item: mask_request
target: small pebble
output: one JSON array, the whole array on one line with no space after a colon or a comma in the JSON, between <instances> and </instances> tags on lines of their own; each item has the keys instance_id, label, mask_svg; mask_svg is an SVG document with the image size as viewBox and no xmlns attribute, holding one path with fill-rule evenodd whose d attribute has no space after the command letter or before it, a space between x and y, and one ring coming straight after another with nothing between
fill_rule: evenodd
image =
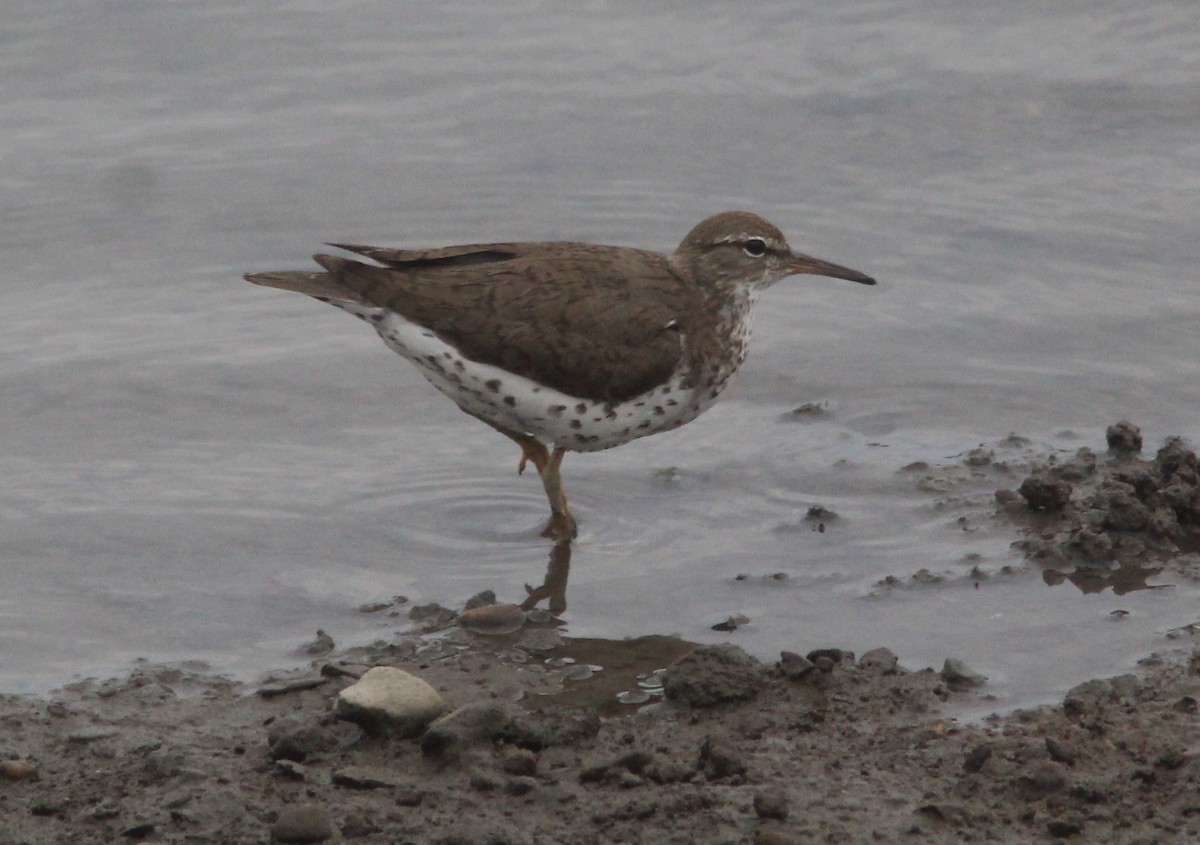
<instances>
[{"instance_id":1,"label":"small pebble","mask_svg":"<svg viewBox=\"0 0 1200 845\"><path fill-rule=\"evenodd\" d=\"M962 688L969 688L982 686L987 682L987 677L970 669L963 661L953 658L947 658L943 668L939 674L943 681L951 687Z\"/></svg>"},{"instance_id":2,"label":"small pebble","mask_svg":"<svg viewBox=\"0 0 1200 845\"><path fill-rule=\"evenodd\" d=\"M333 834L331 821L328 812L324 806L316 804L291 804L282 808L276 821L271 827L271 836L281 842L319 842L330 838Z\"/></svg>"},{"instance_id":3,"label":"small pebble","mask_svg":"<svg viewBox=\"0 0 1200 845\"><path fill-rule=\"evenodd\" d=\"M37 769L34 765L21 761L5 761L0 764L0 777L6 780L15 781L30 779L34 778L37 774Z\"/></svg>"},{"instance_id":4,"label":"small pebble","mask_svg":"<svg viewBox=\"0 0 1200 845\"><path fill-rule=\"evenodd\" d=\"M753 799L753 807L758 818L767 819L786 820L789 812L788 800L785 792L781 789L765 789L755 793Z\"/></svg>"}]
</instances>

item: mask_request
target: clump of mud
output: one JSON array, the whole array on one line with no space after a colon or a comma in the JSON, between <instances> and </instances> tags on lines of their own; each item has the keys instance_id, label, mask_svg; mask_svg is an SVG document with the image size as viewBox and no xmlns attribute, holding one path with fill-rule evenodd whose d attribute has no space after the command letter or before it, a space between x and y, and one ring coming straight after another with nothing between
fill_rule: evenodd
<instances>
[{"instance_id":1,"label":"clump of mud","mask_svg":"<svg viewBox=\"0 0 1200 845\"><path fill-rule=\"evenodd\" d=\"M1016 491L1000 490L996 497L1014 517L1028 521L1028 536L1017 544L1030 558L1046 564L1106 565L1149 564L1167 557L1200 550L1200 458L1178 437L1170 437L1151 459L1141 456L1143 442L1140 429L1125 420L1107 428L1108 454L1102 458L1085 446L1064 462L1052 458L1035 466Z\"/></svg>"}]
</instances>

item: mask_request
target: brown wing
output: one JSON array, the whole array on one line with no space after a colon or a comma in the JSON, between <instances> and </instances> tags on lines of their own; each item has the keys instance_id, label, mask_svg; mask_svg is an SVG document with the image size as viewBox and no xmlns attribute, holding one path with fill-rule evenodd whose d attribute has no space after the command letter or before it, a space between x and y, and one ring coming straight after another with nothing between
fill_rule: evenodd
<instances>
[{"instance_id":1,"label":"brown wing","mask_svg":"<svg viewBox=\"0 0 1200 845\"><path fill-rule=\"evenodd\" d=\"M432 250L395 250L353 245L342 246L387 265L379 267L323 254L315 258L328 272L325 287L344 290L359 302L388 308L434 331L469 358L533 378L570 395L611 403L634 397L670 377L683 354L682 336L674 319L696 294L672 273L666 259L656 253L586 244L535 243L474 245Z\"/></svg>"}]
</instances>

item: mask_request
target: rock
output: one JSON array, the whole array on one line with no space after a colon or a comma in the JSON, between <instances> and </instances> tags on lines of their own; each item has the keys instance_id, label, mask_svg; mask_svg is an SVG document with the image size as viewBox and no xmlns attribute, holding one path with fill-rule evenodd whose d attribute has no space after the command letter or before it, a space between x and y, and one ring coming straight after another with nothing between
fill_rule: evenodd
<instances>
[{"instance_id":1,"label":"rock","mask_svg":"<svg viewBox=\"0 0 1200 845\"><path fill-rule=\"evenodd\" d=\"M854 652L837 648L821 648L812 650L806 655L807 659L815 663L823 658L829 661L831 665L839 663L843 661L853 661L855 657Z\"/></svg>"},{"instance_id":2,"label":"rock","mask_svg":"<svg viewBox=\"0 0 1200 845\"><path fill-rule=\"evenodd\" d=\"M497 600L495 592L491 589L482 591L469 598L464 604L464 609L468 611L488 606L492 606L496 605Z\"/></svg>"},{"instance_id":3,"label":"rock","mask_svg":"<svg viewBox=\"0 0 1200 845\"><path fill-rule=\"evenodd\" d=\"M761 830L757 832L753 841L755 845L797 845L796 841L776 831L765 830Z\"/></svg>"},{"instance_id":4,"label":"rock","mask_svg":"<svg viewBox=\"0 0 1200 845\"><path fill-rule=\"evenodd\" d=\"M277 819L270 829L271 837L280 842L318 842L331 838L333 834L331 821L328 812L323 805L316 804L291 804L282 808Z\"/></svg>"},{"instance_id":5,"label":"rock","mask_svg":"<svg viewBox=\"0 0 1200 845\"><path fill-rule=\"evenodd\" d=\"M294 780L305 780L307 776L307 767L301 763L288 759L279 759L274 761L275 770L280 774L287 778Z\"/></svg>"},{"instance_id":6,"label":"rock","mask_svg":"<svg viewBox=\"0 0 1200 845\"><path fill-rule=\"evenodd\" d=\"M301 646L299 652L304 655L313 656L320 656L331 652L336 646L335 642L331 636L326 633L323 629L317 629L315 639Z\"/></svg>"},{"instance_id":7,"label":"rock","mask_svg":"<svg viewBox=\"0 0 1200 845\"><path fill-rule=\"evenodd\" d=\"M754 794L753 805L756 815L760 818L765 819L786 820L789 810L787 795L782 789L772 788L758 791Z\"/></svg>"},{"instance_id":8,"label":"rock","mask_svg":"<svg viewBox=\"0 0 1200 845\"><path fill-rule=\"evenodd\" d=\"M739 647L731 644L698 647L667 668L664 677L664 694L667 699L693 708L710 707L726 702L753 699L765 683L765 677L760 663Z\"/></svg>"},{"instance_id":9,"label":"rock","mask_svg":"<svg viewBox=\"0 0 1200 845\"><path fill-rule=\"evenodd\" d=\"M1094 495L1094 505L1104 513L1103 526L1108 529L1122 531L1139 531L1146 528L1150 520L1150 512L1138 499L1132 486L1123 482L1109 480L1103 483Z\"/></svg>"},{"instance_id":10,"label":"rock","mask_svg":"<svg viewBox=\"0 0 1200 845\"><path fill-rule=\"evenodd\" d=\"M1123 420L1107 427L1106 439L1109 450L1119 454L1128 455L1139 453L1143 446L1143 439L1139 428L1128 421Z\"/></svg>"},{"instance_id":11,"label":"rock","mask_svg":"<svg viewBox=\"0 0 1200 845\"><path fill-rule=\"evenodd\" d=\"M288 717L277 720L268 729L267 740L268 754L272 760L289 760L297 762L303 762L310 757L322 752L331 750L334 745L327 733L320 726L297 717Z\"/></svg>"},{"instance_id":12,"label":"rock","mask_svg":"<svg viewBox=\"0 0 1200 845\"><path fill-rule=\"evenodd\" d=\"M1062 838L1066 838L1076 836L1082 832L1082 822L1074 818L1066 818L1064 819L1053 819L1046 822L1047 831L1053 836Z\"/></svg>"},{"instance_id":13,"label":"rock","mask_svg":"<svg viewBox=\"0 0 1200 845\"><path fill-rule=\"evenodd\" d=\"M84 744L117 736L120 733L118 729L110 727L97 725L93 725L78 730L68 734L67 738L68 742Z\"/></svg>"},{"instance_id":14,"label":"rock","mask_svg":"<svg viewBox=\"0 0 1200 845\"><path fill-rule=\"evenodd\" d=\"M703 744L700 751L699 763L709 781L745 775L747 768L742 756L735 748L723 739L709 737Z\"/></svg>"},{"instance_id":15,"label":"rock","mask_svg":"<svg viewBox=\"0 0 1200 845\"><path fill-rule=\"evenodd\" d=\"M573 745L593 739L598 735L601 725L599 715L592 709L563 708L537 711L522 711L513 716L503 735L509 742L534 751L539 751L548 747Z\"/></svg>"},{"instance_id":16,"label":"rock","mask_svg":"<svg viewBox=\"0 0 1200 845\"><path fill-rule=\"evenodd\" d=\"M438 718L429 725L421 739L422 752L429 756L448 756L456 754L470 746L492 743L507 731L513 714L505 705L493 702L476 702L456 709Z\"/></svg>"},{"instance_id":17,"label":"rock","mask_svg":"<svg viewBox=\"0 0 1200 845\"><path fill-rule=\"evenodd\" d=\"M960 660L953 658L949 658L945 660L944 666L939 675L948 686L958 689L972 688L982 686L987 682L987 677L972 670Z\"/></svg>"},{"instance_id":18,"label":"rock","mask_svg":"<svg viewBox=\"0 0 1200 845\"><path fill-rule=\"evenodd\" d=\"M256 692L260 697L269 698L289 693L311 689L324 684L328 681L328 677L318 674L317 674L269 682L259 687Z\"/></svg>"},{"instance_id":19,"label":"rock","mask_svg":"<svg viewBox=\"0 0 1200 845\"><path fill-rule=\"evenodd\" d=\"M500 762L501 768L508 774L519 776L531 776L536 773L537 765L537 756L529 750L521 748L506 748L501 755Z\"/></svg>"},{"instance_id":20,"label":"rock","mask_svg":"<svg viewBox=\"0 0 1200 845\"><path fill-rule=\"evenodd\" d=\"M1045 470L1037 470L1024 480L1017 491L1026 501L1030 509L1049 512L1061 511L1070 499L1072 488L1070 484Z\"/></svg>"},{"instance_id":21,"label":"rock","mask_svg":"<svg viewBox=\"0 0 1200 845\"><path fill-rule=\"evenodd\" d=\"M365 790L395 787L401 785L405 782L385 769L377 767L361 766L350 766L333 771L330 781L335 785L351 789Z\"/></svg>"},{"instance_id":22,"label":"rock","mask_svg":"<svg viewBox=\"0 0 1200 845\"><path fill-rule=\"evenodd\" d=\"M788 651L782 651L780 657L779 666L785 678L789 680L798 680L813 671L815 667L812 661L798 654Z\"/></svg>"},{"instance_id":23,"label":"rock","mask_svg":"<svg viewBox=\"0 0 1200 845\"><path fill-rule=\"evenodd\" d=\"M432 603L433 604L413 606L409 612L409 618L413 621L419 623L424 630L431 630L448 625L457 617L456 612L448 608Z\"/></svg>"},{"instance_id":24,"label":"rock","mask_svg":"<svg viewBox=\"0 0 1200 845\"><path fill-rule=\"evenodd\" d=\"M1079 752L1076 746L1072 743L1047 736L1044 741L1046 748L1051 760L1068 765L1074 765L1079 756Z\"/></svg>"},{"instance_id":25,"label":"rock","mask_svg":"<svg viewBox=\"0 0 1200 845\"><path fill-rule=\"evenodd\" d=\"M612 775L622 772L639 775L654 763L654 756L645 751L635 750L603 763L587 767L581 771L579 778L581 783L598 782L607 779Z\"/></svg>"},{"instance_id":26,"label":"rock","mask_svg":"<svg viewBox=\"0 0 1200 845\"><path fill-rule=\"evenodd\" d=\"M860 668L886 675L896 674L898 667L898 657L889 649L881 647L865 652L859 659L858 664Z\"/></svg>"},{"instance_id":27,"label":"rock","mask_svg":"<svg viewBox=\"0 0 1200 845\"><path fill-rule=\"evenodd\" d=\"M1017 786L1023 794L1031 800L1038 800L1050 794L1063 791L1067 785L1067 779L1062 764L1049 761L1044 761L1017 777Z\"/></svg>"},{"instance_id":28,"label":"rock","mask_svg":"<svg viewBox=\"0 0 1200 845\"><path fill-rule=\"evenodd\" d=\"M993 748L991 744L987 743L982 743L973 747L964 755L963 768L964 772L969 773L976 773L980 771L984 765L991 757L993 753Z\"/></svg>"},{"instance_id":29,"label":"rock","mask_svg":"<svg viewBox=\"0 0 1200 845\"><path fill-rule=\"evenodd\" d=\"M394 732L402 736L415 736L427 725L441 714L445 708L445 702L437 691L423 680L402 670L392 667L375 667L364 674L360 680L339 693L334 710L336 717L357 723L367 730Z\"/></svg>"},{"instance_id":30,"label":"rock","mask_svg":"<svg viewBox=\"0 0 1200 845\"><path fill-rule=\"evenodd\" d=\"M154 822L144 821L135 824L124 829L120 832L120 836L127 839L138 840L143 839L151 835L155 829Z\"/></svg>"},{"instance_id":31,"label":"rock","mask_svg":"<svg viewBox=\"0 0 1200 845\"><path fill-rule=\"evenodd\" d=\"M15 781L34 779L38 773L36 766L23 761L8 760L0 763L0 779Z\"/></svg>"},{"instance_id":32,"label":"rock","mask_svg":"<svg viewBox=\"0 0 1200 845\"><path fill-rule=\"evenodd\" d=\"M474 633L491 636L510 634L520 629L526 621L525 611L519 606L514 604L491 604L465 610L457 617L461 627Z\"/></svg>"},{"instance_id":33,"label":"rock","mask_svg":"<svg viewBox=\"0 0 1200 845\"><path fill-rule=\"evenodd\" d=\"M521 796L526 795L534 791L538 787L538 782L536 778L529 776L520 776L511 778L503 784L503 792L508 795L515 796Z\"/></svg>"},{"instance_id":34,"label":"rock","mask_svg":"<svg viewBox=\"0 0 1200 845\"><path fill-rule=\"evenodd\" d=\"M1080 684L1068 691L1063 700L1063 710L1068 716L1076 717L1102 709L1107 706L1117 703L1123 699L1131 703L1136 700L1138 685L1136 677L1132 675L1123 675L1110 679L1094 679Z\"/></svg>"},{"instance_id":35,"label":"rock","mask_svg":"<svg viewBox=\"0 0 1200 845\"><path fill-rule=\"evenodd\" d=\"M1156 454L1155 461L1163 478L1169 478L1183 471L1185 476L1189 476L1193 479L1200 468L1200 464L1195 453L1187 447L1179 437L1170 437Z\"/></svg>"},{"instance_id":36,"label":"rock","mask_svg":"<svg viewBox=\"0 0 1200 845\"><path fill-rule=\"evenodd\" d=\"M142 766L143 782L149 784L169 779L178 775L182 772L187 761L185 755L181 750L174 748L156 750L147 754Z\"/></svg>"}]
</instances>

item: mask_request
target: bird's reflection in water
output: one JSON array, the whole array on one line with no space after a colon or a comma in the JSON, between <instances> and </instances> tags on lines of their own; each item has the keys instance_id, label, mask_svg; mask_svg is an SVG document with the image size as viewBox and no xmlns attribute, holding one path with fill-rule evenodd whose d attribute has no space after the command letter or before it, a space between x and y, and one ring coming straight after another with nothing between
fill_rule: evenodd
<instances>
[{"instance_id":1,"label":"bird's reflection in water","mask_svg":"<svg viewBox=\"0 0 1200 845\"><path fill-rule=\"evenodd\" d=\"M546 600L548 609L552 614L559 615L567 609L566 592L571 556L571 540L561 539L555 542L551 550L545 576L542 584L537 587L526 586L527 598L521 603L521 608L526 611L534 609L539 602Z\"/></svg>"}]
</instances>

